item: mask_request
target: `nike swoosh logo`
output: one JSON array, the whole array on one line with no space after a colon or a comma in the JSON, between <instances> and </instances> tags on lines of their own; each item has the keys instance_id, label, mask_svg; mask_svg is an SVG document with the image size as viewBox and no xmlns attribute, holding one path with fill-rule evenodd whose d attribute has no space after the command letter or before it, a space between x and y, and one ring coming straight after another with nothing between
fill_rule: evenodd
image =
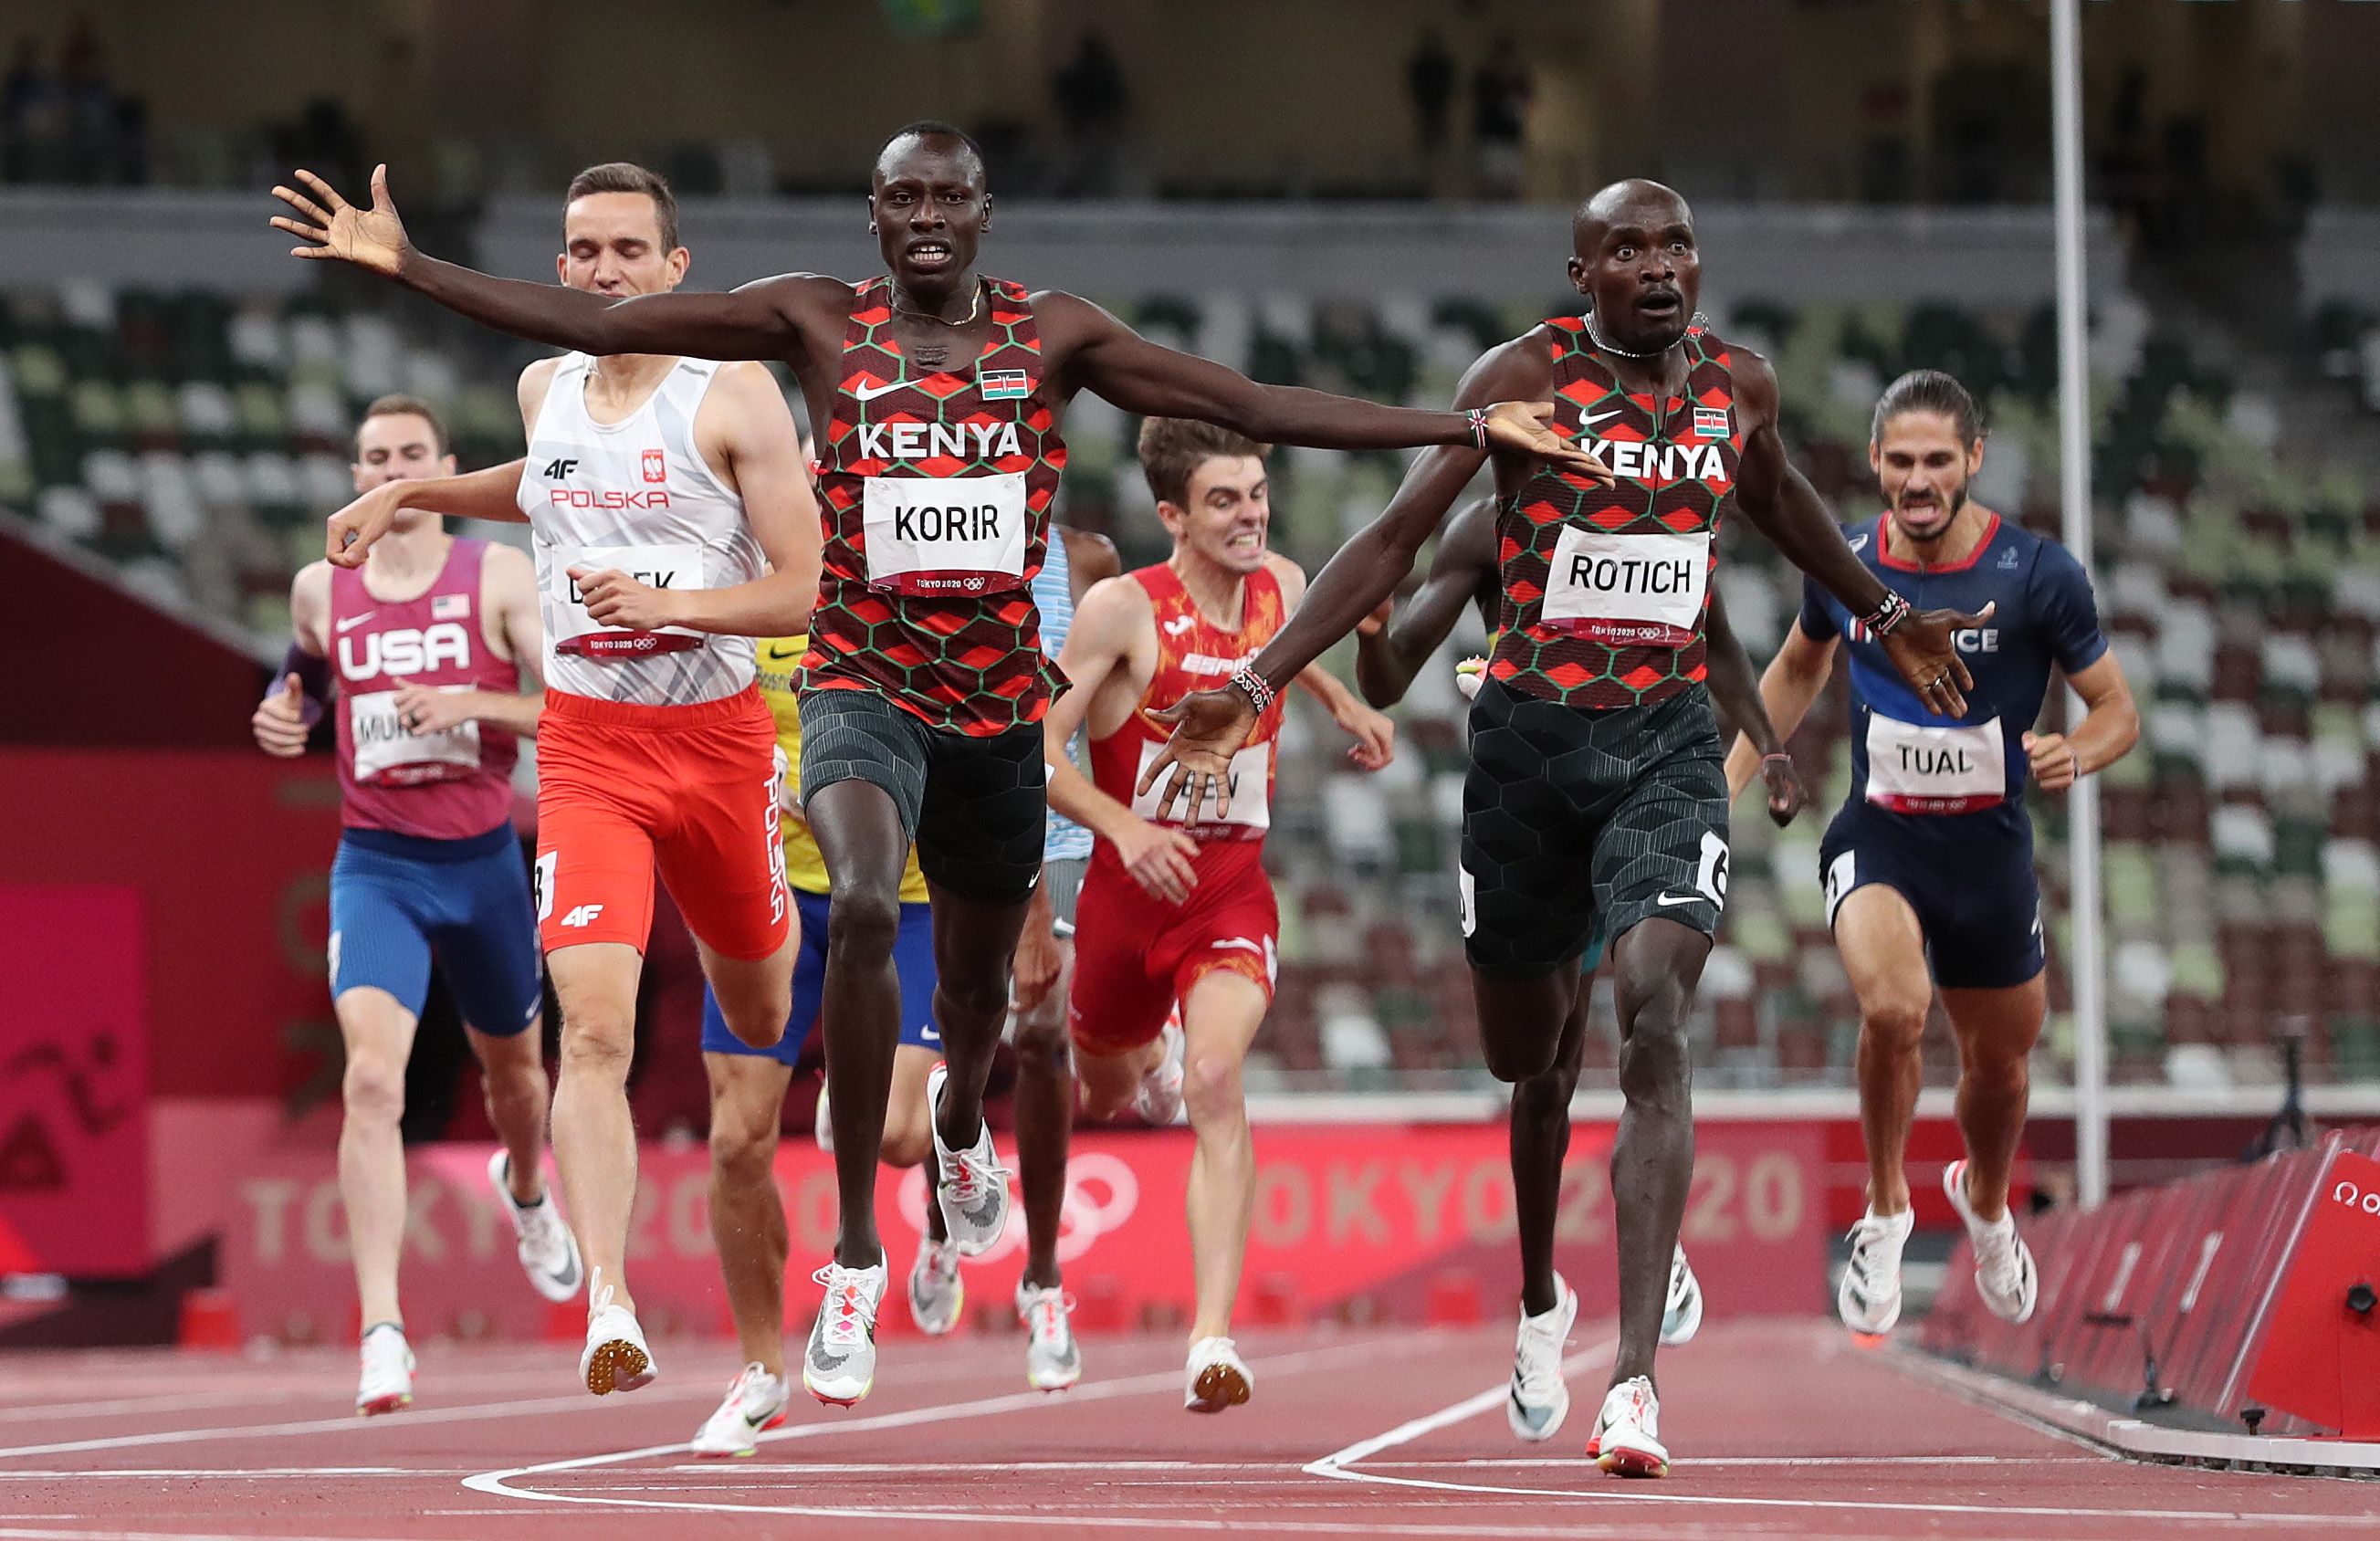
<instances>
[{"instance_id":1,"label":"nike swoosh logo","mask_svg":"<svg viewBox=\"0 0 2380 1541\"><path fill-rule=\"evenodd\" d=\"M349 617L344 620L334 623L334 628L336 632L343 634L372 618L376 611Z\"/></svg>"},{"instance_id":2,"label":"nike swoosh logo","mask_svg":"<svg viewBox=\"0 0 2380 1541\"><path fill-rule=\"evenodd\" d=\"M1680 896L1664 893L1657 897L1656 902L1658 906L1671 906L1691 904L1709 902L1704 896L1694 894Z\"/></svg>"},{"instance_id":3,"label":"nike swoosh logo","mask_svg":"<svg viewBox=\"0 0 2380 1541\"><path fill-rule=\"evenodd\" d=\"M1621 415L1620 409L1615 408L1597 414L1582 416L1581 429L1590 429L1602 422Z\"/></svg>"},{"instance_id":4,"label":"nike swoosh logo","mask_svg":"<svg viewBox=\"0 0 2380 1541\"><path fill-rule=\"evenodd\" d=\"M772 647L766 649L768 658L772 661L781 661L800 656L806 649L782 649Z\"/></svg>"},{"instance_id":5,"label":"nike swoosh logo","mask_svg":"<svg viewBox=\"0 0 2380 1541\"><path fill-rule=\"evenodd\" d=\"M852 387L852 394L863 401L870 400L903 387L905 382L897 381L879 383L873 386L864 383Z\"/></svg>"}]
</instances>

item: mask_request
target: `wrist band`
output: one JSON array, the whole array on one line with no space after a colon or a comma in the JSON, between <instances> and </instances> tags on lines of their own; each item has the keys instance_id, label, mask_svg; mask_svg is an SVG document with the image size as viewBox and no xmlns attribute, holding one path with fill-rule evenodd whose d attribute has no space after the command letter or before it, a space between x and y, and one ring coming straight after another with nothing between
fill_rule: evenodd
<instances>
[{"instance_id":1,"label":"wrist band","mask_svg":"<svg viewBox=\"0 0 2380 1541\"><path fill-rule=\"evenodd\" d=\"M1482 450L1489 448L1488 426L1489 415L1486 409L1475 408L1466 411L1464 415L1474 447Z\"/></svg>"},{"instance_id":2,"label":"wrist band","mask_svg":"<svg viewBox=\"0 0 2380 1541\"><path fill-rule=\"evenodd\" d=\"M1790 753L1779 751L1764 755L1759 762L1763 767L1773 761L1785 763L1790 767L1792 762Z\"/></svg>"},{"instance_id":3,"label":"wrist band","mask_svg":"<svg viewBox=\"0 0 2380 1541\"><path fill-rule=\"evenodd\" d=\"M1896 592L1888 591L1885 600L1862 621L1873 637L1880 637L1887 635L1912 613L1909 602Z\"/></svg>"},{"instance_id":4,"label":"wrist band","mask_svg":"<svg viewBox=\"0 0 2380 1541\"><path fill-rule=\"evenodd\" d=\"M1242 691L1250 701L1257 714L1260 716L1270 708L1276 698L1276 691L1252 666L1244 664L1231 675L1229 683Z\"/></svg>"}]
</instances>

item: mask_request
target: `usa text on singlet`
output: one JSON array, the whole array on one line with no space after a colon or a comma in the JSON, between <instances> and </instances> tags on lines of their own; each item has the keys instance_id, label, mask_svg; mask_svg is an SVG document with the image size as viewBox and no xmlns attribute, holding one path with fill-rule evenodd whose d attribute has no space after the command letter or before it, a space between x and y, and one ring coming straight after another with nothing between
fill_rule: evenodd
<instances>
[{"instance_id":1,"label":"usa text on singlet","mask_svg":"<svg viewBox=\"0 0 2380 1541\"><path fill-rule=\"evenodd\" d=\"M1090 744L1093 783L1148 820L1169 822L1159 814L1160 790L1136 795L1138 781L1168 735L1148 723L1142 712L1167 709L1193 692L1215 688L1271 639L1286 619L1284 597L1271 571L1260 569L1245 578L1240 626L1228 631L1206 618L1173 568L1162 564L1135 571L1129 576L1149 594L1160 644L1157 664L1138 710L1111 734ZM1228 810L1219 815L1209 809L1192 831L1203 842L1260 842L1269 830L1271 788L1284 703L1276 700L1260 717L1229 768Z\"/></svg>"},{"instance_id":2,"label":"usa text on singlet","mask_svg":"<svg viewBox=\"0 0 2380 1541\"><path fill-rule=\"evenodd\" d=\"M1038 620L1029 586L1043 564L1050 514L1066 454L1046 401L1038 329L1025 289L1012 283L986 279L992 335L972 365L914 374L892 334L891 280L879 277L856 290L829 433L820 452L826 526L821 583L803 677L808 688L872 688L939 729L986 736L1041 720L1052 693L1055 673L1040 651Z\"/></svg>"},{"instance_id":3,"label":"usa text on singlet","mask_svg":"<svg viewBox=\"0 0 2380 1541\"><path fill-rule=\"evenodd\" d=\"M1682 393L1663 399L1625 392L1575 316L1548 321L1555 375L1553 431L1595 450L1615 475L1608 486L1541 464L1515 493L1499 500L1498 523L1502 602L1490 674L1523 694L1584 708L1609 709L1658 702L1706 678L1705 623L1717 531L1733 502L1741 444L1727 350L1699 324L1685 334L1688 371Z\"/></svg>"},{"instance_id":4,"label":"usa text on singlet","mask_svg":"<svg viewBox=\"0 0 2380 1541\"><path fill-rule=\"evenodd\" d=\"M519 688L516 665L494 653L486 642L481 604L485 540L456 538L428 589L410 600L390 601L373 597L360 570L332 568L328 642L337 687L336 729L343 824L425 838L458 839L482 835L509 819L517 742L510 733L470 721L440 731L416 731L396 709L397 686L405 682L441 691L484 690L509 695Z\"/></svg>"},{"instance_id":5,"label":"usa text on singlet","mask_svg":"<svg viewBox=\"0 0 2380 1541\"><path fill-rule=\"evenodd\" d=\"M731 696L754 681L753 642L747 637L704 635L674 628L644 633L604 627L589 614L570 572L617 568L652 588L677 590L733 586L762 576L764 557L745 519L743 504L705 461L695 441L695 419L721 365L680 358L646 400L616 424L596 422L584 397L595 360L576 352L561 359L537 418L517 499L532 528L547 644L548 684L555 689L596 698L648 705L690 704Z\"/></svg>"}]
</instances>

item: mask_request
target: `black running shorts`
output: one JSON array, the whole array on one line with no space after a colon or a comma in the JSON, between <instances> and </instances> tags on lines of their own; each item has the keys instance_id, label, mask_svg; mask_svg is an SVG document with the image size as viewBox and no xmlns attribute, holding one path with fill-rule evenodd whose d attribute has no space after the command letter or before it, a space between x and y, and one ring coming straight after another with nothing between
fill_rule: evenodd
<instances>
[{"instance_id":1,"label":"black running shorts","mask_svg":"<svg viewBox=\"0 0 2380 1541\"><path fill-rule=\"evenodd\" d=\"M871 689L806 690L798 697L802 726L802 790L805 802L837 782L858 779L879 785L892 796L917 851L921 871L929 883L987 904L1019 903L1028 898L1040 874L1047 813L1043 732L1037 722L981 737L936 729Z\"/></svg>"},{"instance_id":2,"label":"black running shorts","mask_svg":"<svg viewBox=\"0 0 2380 1541\"><path fill-rule=\"evenodd\" d=\"M1647 706L1594 711L1524 696L1491 678L1473 703L1459 876L1467 957L1482 972L1524 975L1544 972L1576 960L1598 932L1613 944L1638 922L1656 916L1715 934L1727 889L1728 801L1721 747L1706 692L1695 686Z\"/></svg>"}]
</instances>

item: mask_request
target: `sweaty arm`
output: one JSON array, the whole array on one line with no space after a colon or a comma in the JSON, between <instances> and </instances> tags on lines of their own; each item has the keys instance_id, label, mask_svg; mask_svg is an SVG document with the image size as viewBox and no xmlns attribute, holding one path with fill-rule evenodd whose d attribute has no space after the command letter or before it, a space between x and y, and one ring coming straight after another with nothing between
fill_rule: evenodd
<instances>
[{"instance_id":1,"label":"sweaty arm","mask_svg":"<svg viewBox=\"0 0 2380 1541\"><path fill-rule=\"evenodd\" d=\"M746 518L772 569L759 578L718 588L662 591L616 570L573 570L590 616L601 624L650 632L667 625L724 636L784 637L806 632L820 587L822 526L791 415L770 373L757 365L736 365L723 370L705 401L696 426L698 449L722 461L727 483L743 500Z\"/></svg>"},{"instance_id":2,"label":"sweaty arm","mask_svg":"<svg viewBox=\"0 0 2380 1541\"><path fill-rule=\"evenodd\" d=\"M847 305L849 286L813 275L785 275L759 281L725 294L672 292L615 299L555 285L504 279L428 257L411 246L388 191L385 165L371 174L370 206L358 209L312 173L296 174L304 188L276 187L273 192L293 212L270 223L300 240L293 256L347 261L413 290L477 322L530 341L596 354L669 354L722 360L790 358L800 338L793 306L808 289L834 289Z\"/></svg>"},{"instance_id":3,"label":"sweaty arm","mask_svg":"<svg viewBox=\"0 0 2380 1541\"><path fill-rule=\"evenodd\" d=\"M1184 831L1151 823L1096 785L1073 760L1066 748L1105 691L1128 687L1136 658L1153 671L1156 649L1154 613L1144 589L1127 578L1112 578L1096 585L1084 596L1057 664L1074 685L1055 699L1043 720L1050 807L1110 843L1135 880L1152 895L1179 904L1196 883L1196 842Z\"/></svg>"},{"instance_id":4,"label":"sweaty arm","mask_svg":"<svg viewBox=\"0 0 2380 1541\"><path fill-rule=\"evenodd\" d=\"M1398 606L1384 626L1359 625L1356 678L1366 699L1376 708L1386 708L1403 698L1415 676L1451 632L1464 607L1495 581L1495 499L1480 498L1456 513L1441 533L1425 580L1412 597Z\"/></svg>"},{"instance_id":5,"label":"sweaty arm","mask_svg":"<svg viewBox=\"0 0 2380 1541\"><path fill-rule=\"evenodd\" d=\"M1581 474L1609 475L1591 453L1572 448L1545 429L1550 403L1501 397L1460 402L1449 412L1387 406L1302 388L1260 384L1222 365L1153 344L1099 308L1071 295L1050 292L1034 297L1047 347L1062 352L1064 390L1086 389L1131 413L1203 420L1233 430L1259 442L1351 450L1458 445L1477 458L1469 407L1488 411L1485 427L1493 448L1537 455Z\"/></svg>"}]
</instances>

